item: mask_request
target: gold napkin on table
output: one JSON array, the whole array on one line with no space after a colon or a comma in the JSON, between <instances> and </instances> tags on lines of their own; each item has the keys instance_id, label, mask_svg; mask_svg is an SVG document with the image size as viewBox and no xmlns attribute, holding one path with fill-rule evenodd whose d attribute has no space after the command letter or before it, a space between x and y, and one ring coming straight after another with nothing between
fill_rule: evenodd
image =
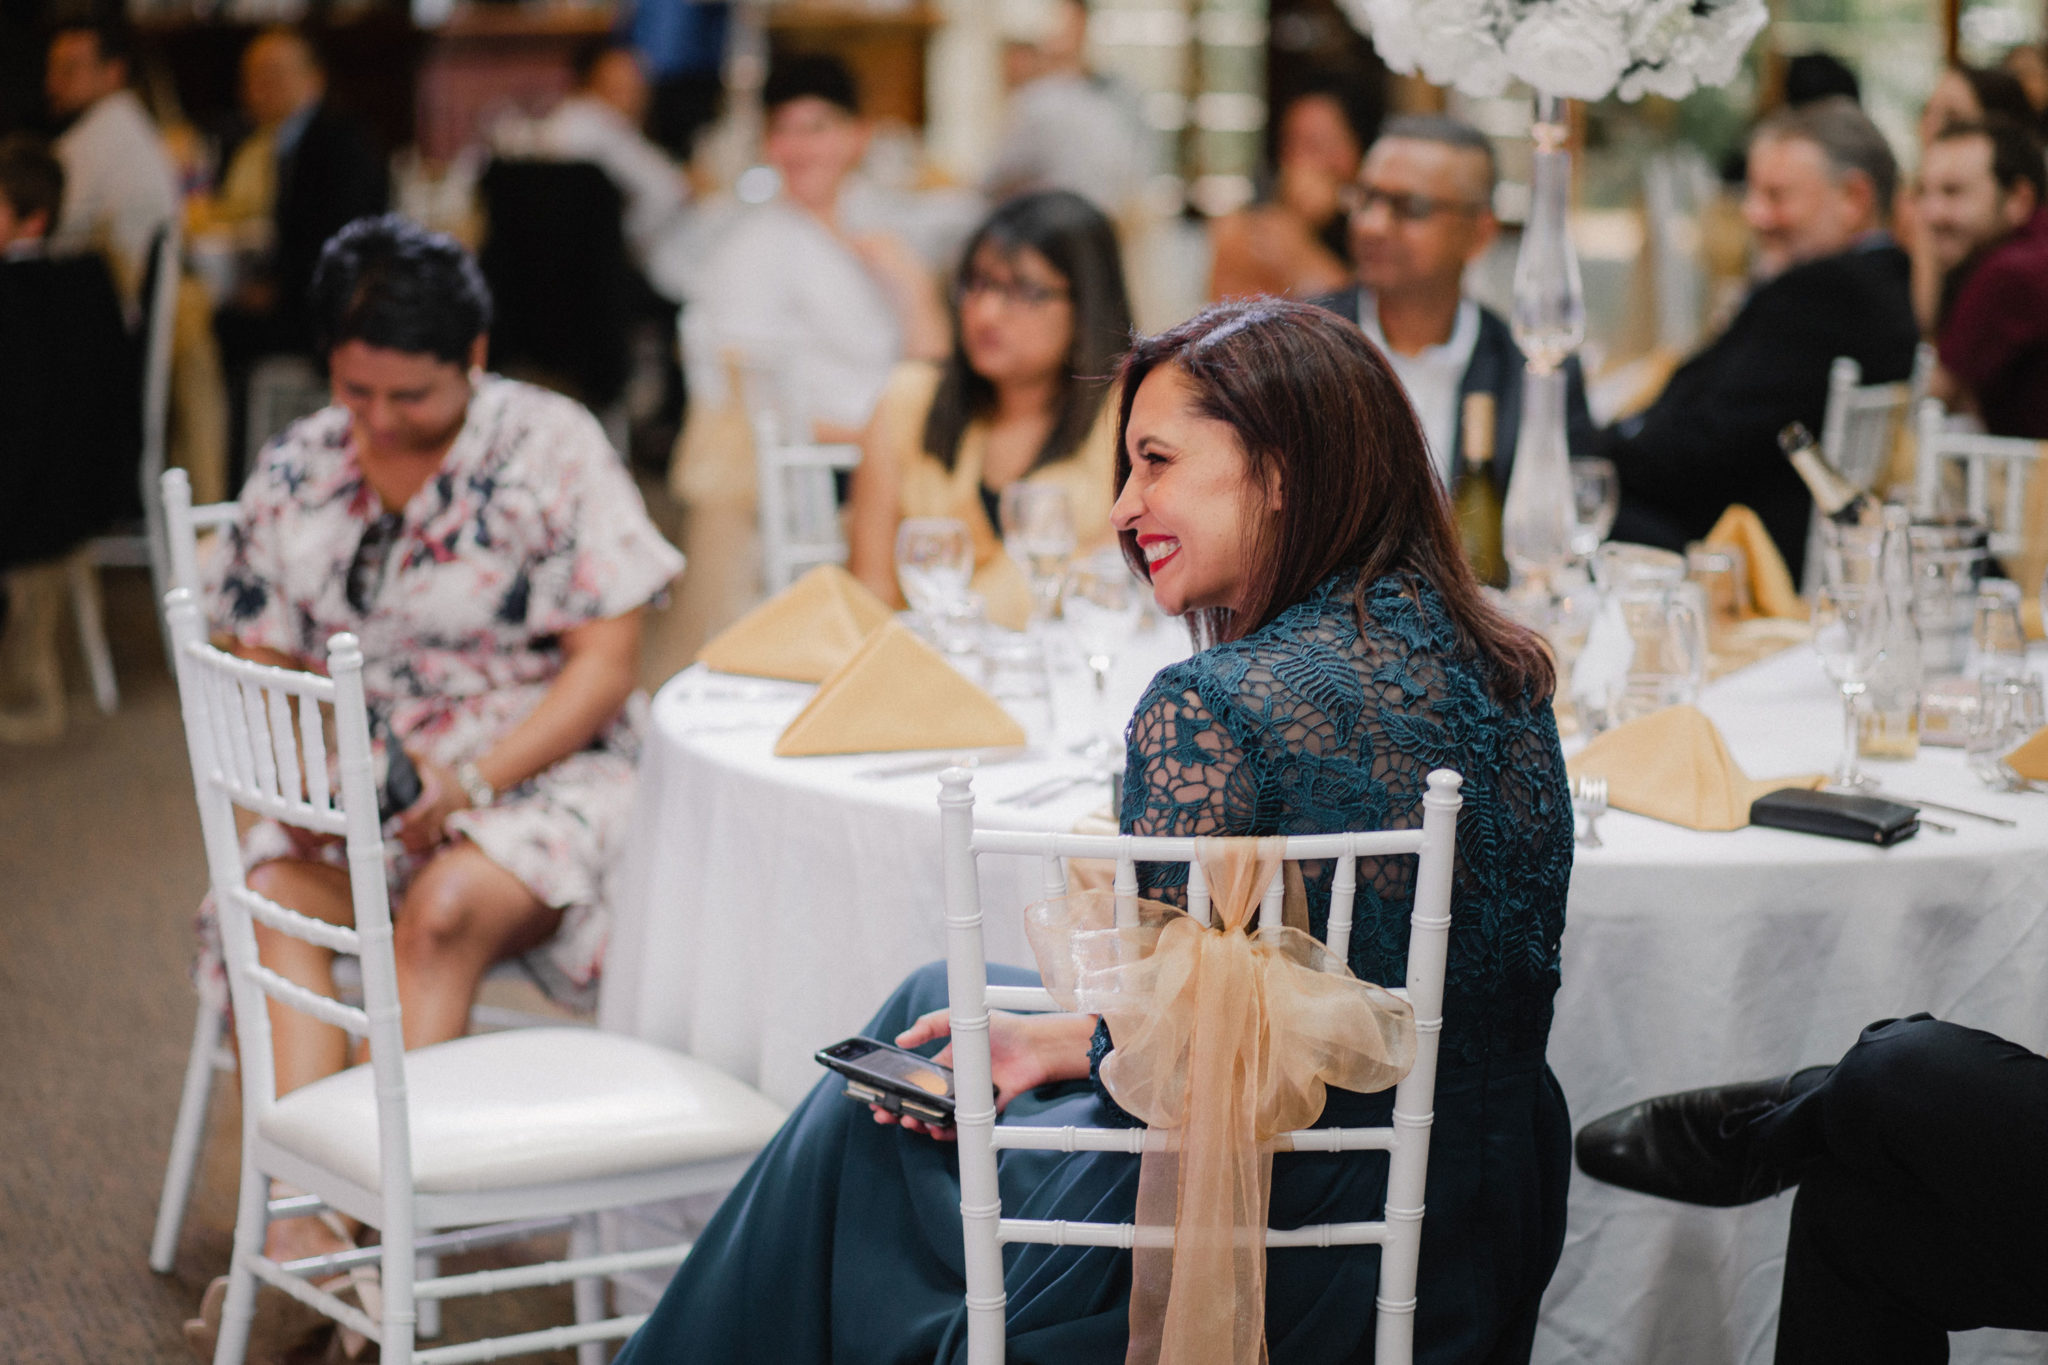
<instances>
[{"instance_id":1,"label":"gold napkin on table","mask_svg":"<svg viewBox=\"0 0 2048 1365\"><path fill-rule=\"evenodd\" d=\"M2021 777L2035 782L2048 782L2048 727L2033 735L2004 759L2005 764Z\"/></svg>"},{"instance_id":2,"label":"gold napkin on table","mask_svg":"<svg viewBox=\"0 0 2048 1365\"><path fill-rule=\"evenodd\" d=\"M820 565L714 637L700 652L697 660L715 671L815 683L820 682L851 659L874 629L890 619L892 612L869 589L838 565Z\"/></svg>"},{"instance_id":3,"label":"gold napkin on table","mask_svg":"<svg viewBox=\"0 0 2048 1365\"><path fill-rule=\"evenodd\" d=\"M1737 549L1743 554L1748 574L1751 599L1760 615L1806 620L1808 609L1798 594L1781 554L1756 513L1743 504L1730 504L1703 540L1708 547Z\"/></svg>"},{"instance_id":4,"label":"gold napkin on table","mask_svg":"<svg viewBox=\"0 0 2048 1365\"><path fill-rule=\"evenodd\" d=\"M1694 706L1675 705L1623 724L1596 738L1567 763L1569 775L1606 777L1609 806L1699 830L1728 831L1748 826L1750 804L1764 793L1790 787L1816 789L1826 782L1821 774L1751 780L1735 762L1713 722Z\"/></svg>"},{"instance_id":5,"label":"gold napkin on table","mask_svg":"<svg viewBox=\"0 0 2048 1365\"><path fill-rule=\"evenodd\" d=\"M778 757L957 748L1025 745L1025 731L989 694L959 674L938 654L893 618L875 629L852 657L822 682L817 693L781 734L773 750Z\"/></svg>"}]
</instances>

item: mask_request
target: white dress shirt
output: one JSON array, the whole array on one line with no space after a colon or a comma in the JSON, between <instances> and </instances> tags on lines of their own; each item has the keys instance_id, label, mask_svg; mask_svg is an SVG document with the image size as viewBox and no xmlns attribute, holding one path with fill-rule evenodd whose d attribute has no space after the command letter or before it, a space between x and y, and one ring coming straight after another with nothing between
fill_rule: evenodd
<instances>
[{"instance_id":1,"label":"white dress shirt","mask_svg":"<svg viewBox=\"0 0 2048 1365\"><path fill-rule=\"evenodd\" d=\"M1475 349L1479 328L1479 307L1469 299L1461 300L1449 339L1411 356L1389 346L1378 322L1376 299L1369 291L1360 291L1359 326L1387 358L1420 417L1432 460L1441 480L1448 482L1456 454L1453 445L1458 425L1459 390Z\"/></svg>"},{"instance_id":2,"label":"white dress shirt","mask_svg":"<svg viewBox=\"0 0 2048 1365\"><path fill-rule=\"evenodd\" d=\"M138 289L143 277L151 244L158 229L175 220L180 210L176 174L155 127L137 96L125 88L96 100L53 145L65 173L65 191L52 244L57 251L101 250L108 253L127 293Z\"/></svg>"},{"instance_id":3,"label":"white dress shirt","mask_svg":"<svg viewBox=\"0 0 2048 1365\"><path fill-rule=\"evenodd\" d=\"M691 394L721 401L726 387L720 354L729 347L775 363L800 389L810 421L862 428L904 347L901 326L883 288L845 242L811 214L783 199L738 212L720 234L698 277L686 310ZM868 224L842 222L849 234L869 230Z\"/></svg>"},{"instance_id":4,"label":"white dress shirt","mask_svg":"<svg viewBox=\"0 0 2048 1365\"><path fill-rule=\"evenodd\" d=\"M502 151L556 160L593 162L619 187L623 200L623 229L634 259L655 289L674 302L684 298L692 246L686 189L679 167L613 107L588 95L571 95L546 117L524 127L514 125L501 130L495 139Z\"/></svg>"}]
</instances>

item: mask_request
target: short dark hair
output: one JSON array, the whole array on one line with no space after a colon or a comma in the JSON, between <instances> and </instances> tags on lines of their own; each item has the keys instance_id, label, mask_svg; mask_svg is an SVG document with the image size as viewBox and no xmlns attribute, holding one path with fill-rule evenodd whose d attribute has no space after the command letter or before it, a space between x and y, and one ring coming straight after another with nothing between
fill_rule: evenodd
<instances>
[{"instance_id":1,"label":"short dark hair","mask_svg":"<svg viewBox=\"0 0 2048 1365\"><path fill-rule=\"evenodd\" d=\"M1380 129L1377 141L1396 138L1434 143L1479 154L1484 159L1488 208L1498 179L1498 159L1492 141L1473 125L1445 115L1431 114L1404 114L1387 120Z\"/></svg>"},{"instance_id":2,"label":"short dark hair","mask_svg":"<svg viewBox=\"0 0 2048 1365\"><path fill-rule=\"evenodd\" d=\"M2001 67L1979 67L1957 64L1952 69L1964 78L1971 87L1983 119L2004 118L2022 124L2033 121L2038 116L2027 96L2024 87L2015 75Z\"/></svg>"},{"instance_id":3,"label":"short dark hair","mask_svg":"<svg viewBox=\"0 0 2048 1365\"><path fill-rule=\"evenodd\" d=\"M351 340L401 352L430 354L445 362L466 366L473 343L490 329L492 310L490 291L473 256L451 237L429 231L396 214L357 219L344 227L325 244L313 277L309 297L316 348L322 356Z\"/></svg>"},{"instance_id":4,"label":"short dark hair","mask_svg":"<svg viewBox=\"0 0 2048 1365\"><path fill-rule=\"evenodd\" d=\"M1007 258L1029 249L1041 255L1067 285L1073 309L1073 331L1055 403L1053 426L1032 463L1033 469L1074 454L1099 418L1113 369L1130 341L1132 320L1115 229L1098 207L1068 190L1024 194L999 206L970 238L961 255L956 290L966 287L978 253L985 245ZM951 471L966 428L973 419L989 415L996 399L992 384L972 369L956 324L954 347L944 369L923 432L924 449Z\"/></svg>"},{"instance_id":5,"label":"short dark hair","mask_svg":"<svg viewBox=\"0 0 2048 1365\"><path fill-rule=\"evenodd\" d=\"M1845 96L1860 103L1860 83L1854 70L1833 54L1822 50L1794 55L1785 66L1784 97L1787 105L1796 107L1834 96Z\"/></svg>"},{"instance_id":6,"label":"short dark hair","mask_svg":"<svg viewBox=\"0 0 2048 1365\"><path fill-rule=\"evenodd\" d=\"M46 227L54 227L62 200L65 180L63 169L43 139L27 134L13 134L0 139L0 196L4 196L14 216L22 221L40 212L45 215Z\"/></svg>"},{"instance_id":7,"label":"short dark hair","mask_svg":"<svg viewBox=\"0 0 2048 1365\"><path fill-rule=\"evenodd\" d=\"M2048 160L2044 160L2043 144L2030 129L2007 118L1993 117L1980 122L1949 123L1934 138L1937 143L1970 138L1983 138L1989 143L1992 154L1992 173L2001 190L2008 193L2022 181L2032 186L2036 207L2048 207Z\"/></svg>"},{"instance_id":8,"label":"short dark hair","mask_svg":"<svg viewBox=\"0 0 2048 1365\"><path fill-rule=\"evenodd\" d=\"M133 69L136 49L134 28L126 20L114 17L102 17L90 19L64 20L55 24L51 31L52 39L70 33L88 33L94 38L97 53L102 63L120 60Z\"/></svg>"},{"instance_id":9,"label":"short dark hair","mask_svg":"<svg viewBox=\"0 0 2048 1365\"><path fill-rule=\"evenodd\" d=\"M1338 570L1358 570L1361 616L1365 589L1388 574L1409 574L1434 586L1462 642L1485 660L1488 691L1504 704L1525 693L1546 698L1554 688L1554 668L1542 642L1487 601L1460 547L1449 500L1430 460L1420 422L1387 360L1353 323L1313 304L1263 297L1216 304L1163 334L1136 339L1122 367L1116 476L1120 489L1132 473L1128 436L1135 396L1147 376L1163 366L1177 367L1190 383L1198 412L1233 428L1247 456L1254 488L1276 479L1284 497L1275 524L1250 545L1248 598L1236 608L1205 608L1194 614L1201 643L1236 639L1259 629ZM1150 572L1131 530L1118 534L1127 564L1149 582Z\"/></svg>"},{"instance_id":10,"label":"short dark hair","mask_svg":"<svg viewBox=\"0 0 2048 1365\"><path fill-rule=\"evenodd\" d=\"M1804 140L1818 147L1836 176L1851 172L1861 174L1872 183L1876 214L1881 220L1888 217L1897 186L1897 162L1883 134L1856 102L1844 96L1832 96L1793 108L1782 108L1764 119L1751 134L1751 145L1762 140Z\"/></svg>"},{"instance_id":11,"label":"short dark hair","mask_svg":"<svg viewBox=\"0 0 2048 1365\"><path fill-rule=\"evenodd\" d=\"M855 79L846 64L836 57L823 54L797 54L776 62L769 71L762 90L763 109L770 113L789 103L805 98L821 99L856 117L860 114L860 101Z\"/></svg>"}]
</instances>

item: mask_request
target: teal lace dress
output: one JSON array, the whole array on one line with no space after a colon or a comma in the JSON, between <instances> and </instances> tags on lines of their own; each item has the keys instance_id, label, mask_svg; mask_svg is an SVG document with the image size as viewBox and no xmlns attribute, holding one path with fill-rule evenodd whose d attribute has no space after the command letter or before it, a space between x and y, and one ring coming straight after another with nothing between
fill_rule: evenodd
<instances>
[{"instance_id":1,"label":"teal lace dress","mask_svg":"<svg viewBox=\"0 0 2048 1365\"><path fill-rule=\"evenodd\" d=\"M1355 576L1338 574L1261 630L1162 671L1131 721L1124 825L1135 834L1271 834L1415 826L1427 772L1445 766L1463 774L1444 1027L1419 1281L1416 1360L1436 1364L1527 1361L1540 1298L1562 1246L1570 1132L1563 1098L1544 1062L1572 851L1572 816L1553 718L1547 702L1492 700L1483 663L1463 648L1436 592L1416 579L1388 578L1359 589ZM620 1362L956 1362L965 1354L957 1167L951 1147L878 1125L823 1079L723 1205ZM1006 1248L1010 1360L1021 1365L1116 1365L1124 1359L1129 1256L1106 1248ZM1274 1365L1371 1360L1378 1250L1369 1248L1270 1252L1267 1333ZM1123 1154L1006 1152L999 1165L1006 1213L1028 1218L1123 1219L1133 1210L1137 1160ZM1384 1198L1384 1157L1298 1154L1276 1160L1271 1218L1277 1226L1378 1217ZM1391 984L1404 979L1413 860L1361 867L1350 963L1361 977ZM1129 1123L1093 1081L1018 1096L1004 1122ZM885 1039L946 999L942 965L912 974L865 1030ZM1387 1122L1392 1096L1332 1092L1323 1124ZM1311 926L1320 936L1327 916L1330 868L1305 868ZM1178 900L1180 869L1145 866L1148 894ZM1030 972L992 967L992 980L1029 981ZM1098 1029L1096 1060L1114 1044Z\"/></svg>"}]
</instances>

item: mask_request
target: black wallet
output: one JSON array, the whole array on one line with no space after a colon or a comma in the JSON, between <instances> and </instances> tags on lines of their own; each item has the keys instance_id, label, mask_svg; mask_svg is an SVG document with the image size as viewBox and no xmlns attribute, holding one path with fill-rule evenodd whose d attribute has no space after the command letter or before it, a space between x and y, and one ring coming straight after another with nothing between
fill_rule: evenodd
<instances>
[{"instance_id":1,"label":"black wallet","mask_svg":"<svg viewBox=\"0 0 2048 1365\"><path fill-rule=\"evenodd\" d=\"M1766 794L1753 802L1749 816L1752 824L1888 846L1912 836L1919 829L1918 808L1874 797L1786 787Z\"/></svg>"}]
</instances>

